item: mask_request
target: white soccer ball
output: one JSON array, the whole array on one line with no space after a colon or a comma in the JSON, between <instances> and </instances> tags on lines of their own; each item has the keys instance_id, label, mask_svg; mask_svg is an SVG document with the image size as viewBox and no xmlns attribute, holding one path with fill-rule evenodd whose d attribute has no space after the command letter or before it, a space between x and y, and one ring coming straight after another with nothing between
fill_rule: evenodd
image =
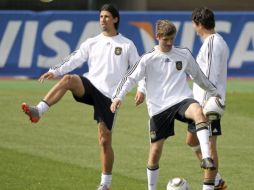
<instances>
[{"instance_id":1,"label":"white soccer ball","mask_svg":"<svg viewBox=\"0 0 254 190\"><path fill-rule=\"evenodd\" d=\"M167 186L167 190L190 190L188 183L185 179L181 178L172 178L174 179L170 179L168 182Z\"/></svg>"},{"instance_id":2,"label":"white soccer ball","mask_svg":"<svg viewBox=\"0 0 254 190\"><path fill-rule=\"evenodd\" d=\"M204 115L207 116L208 119L212 121L212 120L216 120L220 119L223 115L225 110L225 106L223 100L221 98L217 97L210 97L204 105L203 110Z\"/></svg>"}]
</instances>

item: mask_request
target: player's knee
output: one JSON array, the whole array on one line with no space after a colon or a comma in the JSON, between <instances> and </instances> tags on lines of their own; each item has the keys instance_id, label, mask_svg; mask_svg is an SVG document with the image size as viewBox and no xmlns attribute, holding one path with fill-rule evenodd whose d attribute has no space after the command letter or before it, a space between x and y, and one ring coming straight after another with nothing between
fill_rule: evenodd
<instances>
[{"instance_id":1,"label":"player's knee","mask_svg":"<svg viewBox=\"0 0 254 190\"><path fill-rule=\"evenodd\" d=\"M101 136L99 139L99 144L100 146L105 148L110 145L110 142L108 138L104 136Z\"/></svg>"},{"instance_id":2,"label":"player's knee","mask_svg":"<svg viewBox=\"0 0 254 190\"><path fill-rule=\"evenodd\" d=\"M99 138L99 145L101 150L105 155L108 151L112 150L111 140L107 137L103 136Z\"/></svg>"},{"instance_id":3,"label":"player's knee","mask_svg":"<svg viewBox=\"0 0 254 190\"><path fill-rule=\"evenodd\" d=\"M110 131L106 131L105 129L103 130L100 129L99 136L99 146L100 144L101 148L106 149L111 147L111 135Z\"/></svg>"},{"instance_id":4,"label":"player's knee","mask_svg":"<svg viewBox=\"0 0 254 190\"><path fill-rule=\"evenodd\" d=\"M198 141L194 141L191 139L186 139L186 143L194 152L198 152L202 150L201 149Z\"/></svg>"},{"instance_id":5,"label":"player's knee","mask_svg":"<svg viewBox=\"0 0 254 190\"><path fill-rule=\"evenodd\" d=\"M203 111L201 107L202 106L198 106L195 110L195 113L194 117L195 123L205 122L206 120L206 118L204 116Z\"/></svg>"},{"instance_id":6,"label":"player's knee","mask_svg":"<svg viewBox=\"0 0 254 190\"><path fill-rule=\"evenodd\" d=\"M196 112L198 114L202 115L203 114L203 110L201 106L198 106Z\"/></svg>"},{"instance_id":7,"label":"player's knee","mask_svg":"<svg viewBox=\"0 0 254 190\"><path fill-rule=\"evenodd\" d=\"M67 89L70 89L70 84L72 79L72 75L66 74L68 75L64 75L62 79L60 80L60 84Z\"/></svg>"}]
</instances>

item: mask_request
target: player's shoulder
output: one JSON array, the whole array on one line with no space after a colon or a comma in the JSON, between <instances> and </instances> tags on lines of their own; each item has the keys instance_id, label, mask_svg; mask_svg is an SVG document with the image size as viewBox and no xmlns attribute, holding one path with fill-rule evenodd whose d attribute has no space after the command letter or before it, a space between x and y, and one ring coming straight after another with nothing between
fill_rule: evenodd
<instances>
[{"instance_id":1,"label":"player's shoulder","mask_svg":"<svg viewBox=\"0 0 254 190\"><path fill-rule=\"evenodd\" d=\"M180 46L174 46L173 48L173 52L174 54L178 54L184 56L190 56L188 55L192 54L190 50L186 47Z\"/></svg>"},{"instance_id":2,"label":"player's shoulder","mask_svg":"<svg viewBox=\"0 0 254 190\"><path fill-rule=\"evenodd\" d=\"M227 44L223 37L218 33L216 33L214 34L209 37L209 41L212 41L213 43L214 48L217 49L223 49L227 48L228 45Z\"/></svg>"},{"instance_id":3,"label":"player's shoulder","mask_svg":"<svg viewBox=\"0 0 254 190\"><path fill-rule=\"evenodd\" d=\"M103 35L101 34L97 34L99 35L92 36L88 38L87 38L85 42L90 43L96 41L96 42L100 40L102 37L103 39Z\"/></svg>"},{"instance_id":4,"label":"player's shoulder","mask_svg":"<svg viewBox=\"0 0 254 190\"><path fill-rule=\"evenodd\" d=\"M117 38L117 40L121 42L121 43L134 44L133 41L120 33L118 33Z\"/></svg>"},{"instance_id":5,"label":"player's shoulder","mask_svg":"<svg viewBox=\"0 0 254 190\"><path fill-rule=\"evenodd\" d=\"M223 37L218 33L216 33L210 36L213 36L215 40L223 40L224 41Z\"/></svg>"},{"instance_id":6,"label":"player's shoulder","mask_svg":"<svg viewBox=\"0 0 254 190\"><path fill-rule=\"evenodd\" d=\"M93 44L95 42L99 42L101 37L101 34L98 35L89 37L84 41L82 42L81 47L88 46L91 44Z\"/></svg>"},{"instance_id":7,"label":"player's shoulder","mask_svg":"<svg viewBox=\"0 0 254 190\"><path fill-rule=\"evenodd\" d=\"M227 43L223 37L219 34L217 33L216 35L219 42L220 40L220 43L224 43L222 44L227 45Z\"/></svg>"},{"instance_id":8,"label":"player's shoulder","mask_svg":"<svg viewBox=\"0 0 254 190\"><path fill-rule=\"evenodd\" d=\"M214 43L212 44L222 44L226 43L224 39L219 33L214 33L216 34L213 34L209 36L207 41L209 42L207 43L212 42Z\"/></svg>"},{"instance_id":9,"label":"player's shoulder","mask_svg":"<svg viewBox=\"0 0 254 190\"><path fill-rule=\"evenodd\" d=\"M145 52L146 53L142 54L141 59L149 59L153 57L156 53L156 49L154 48L150 49L152 50Z\"/></svg>"}]
</instances>

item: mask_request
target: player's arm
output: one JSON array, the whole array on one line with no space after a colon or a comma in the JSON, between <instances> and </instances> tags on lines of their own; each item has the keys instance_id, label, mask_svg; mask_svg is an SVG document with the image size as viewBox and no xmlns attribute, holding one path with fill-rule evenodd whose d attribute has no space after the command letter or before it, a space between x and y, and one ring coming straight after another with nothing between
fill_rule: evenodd
<instances>
[{"instance_id":1,"label":"player's arm","mask_svg":"<svg viewBox=\"0 0 254 190\"><path fill-rule=\"evenodd\" d=\"M190 75L194 82L200 86L204 90L209 92L211 96L217 96L218 94L216 86L210 81L208 79L202 71L196 62L193 56L189 52L188 60L188 64L185 71L186 71L186 73Z\"/></svg>"},{"instance_id":2,"label":"player's arm","mask_svg":"<svg viewBox=\"0 0 254 190\"><path fill-rule=\"evenodd\" d=\"M207 53L207 64L209 65L208 69L209 69L208 73L209 73L208 77L211 82L217 87L220 82L220 80L222 76L226 78L227 76L226 72L227 68L227 62L225 62L225 57L228 57L228 53L224 46L222 44L214 42L212 47L214 47L208 52Z\"/></svg>"},{"instance_id":3,"label":"player's arm","mask_svg":"<svg viewBox=\"0 0 254 190\"><path fill-rule=\"evenodd\" d=\"M138 86L136 94L134 99L135 103L136 107L137 106L143 103L145 99L146 95L146 83L145 76L143 79L138 82Z\"/></svg>"},{"instance_id":4,"label":"player's arm","mask_svg":"<svg viewBox=\"0 0 254 190\"><path fill-rule=\"evenodd\" d=\"M116 109L120 106L122 101L125 96L140 80L144 78L144 72L145 74L144 67L144 63L142 63L142 59L134 65L133 66L125 76L120 82L112 98L112 104L111 111L116 111Z\"/></svg>"},{"instance_id":5,"label":"player's arm","mask_svg":"<svg viewBox=\"0 0 254 190\"><path fill-rule=\"evenodd\" d=\"M145 99L146 93L146 87L145 89L146 83L145 78L144 78L138 82L138 85L136 94L134 99L135 103L136 107L137 106L143 103ZM135 43L130 43L129 54L130 61L129 59L130 67L131 67L137 62L141 59L140 58L138 54L138 52L134 44Z\"/></svg>"},{"instance_id":6,"label":"player's arm","mask_svg":"<svg viewBox=\"0 0 254 190\"><path fill-rule=\"evenodd\" d=\"M87 59L88 55L86 44L85 41L82 45L81 43L80 49L77 50L72 53L63 60L64 61L60 63L49 69L50 70L39 77L39 81L42 82L45 80L54 78L60 76L61 76L72 71L83 64Z\"/></svg>"}]
</instances>

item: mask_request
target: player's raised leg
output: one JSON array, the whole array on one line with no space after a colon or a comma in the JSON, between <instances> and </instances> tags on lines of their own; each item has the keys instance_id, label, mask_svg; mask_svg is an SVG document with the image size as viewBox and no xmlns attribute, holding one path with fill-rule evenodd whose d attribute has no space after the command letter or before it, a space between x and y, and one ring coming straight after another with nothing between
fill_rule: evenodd
<instances>
[{"instance_id":1,"label":"player's raised leg","mask_svg":"<svg viewBox=\"0 0 254 190\"><path fill-rule=\"evenodd\" d=\"M75 75L65 75L47 94L43 99L43 100L38 103L37 106L32 106L26 103L27 102L22 103L21 107L23 111L27 114L32 123L37 123L41 117L49 108L51 106L58 102L65 94L65 93L69 90L75 95L79 97L83 96L85 91L84 87L81 80L79 76Z\"/></svg>"}]
</instances>

